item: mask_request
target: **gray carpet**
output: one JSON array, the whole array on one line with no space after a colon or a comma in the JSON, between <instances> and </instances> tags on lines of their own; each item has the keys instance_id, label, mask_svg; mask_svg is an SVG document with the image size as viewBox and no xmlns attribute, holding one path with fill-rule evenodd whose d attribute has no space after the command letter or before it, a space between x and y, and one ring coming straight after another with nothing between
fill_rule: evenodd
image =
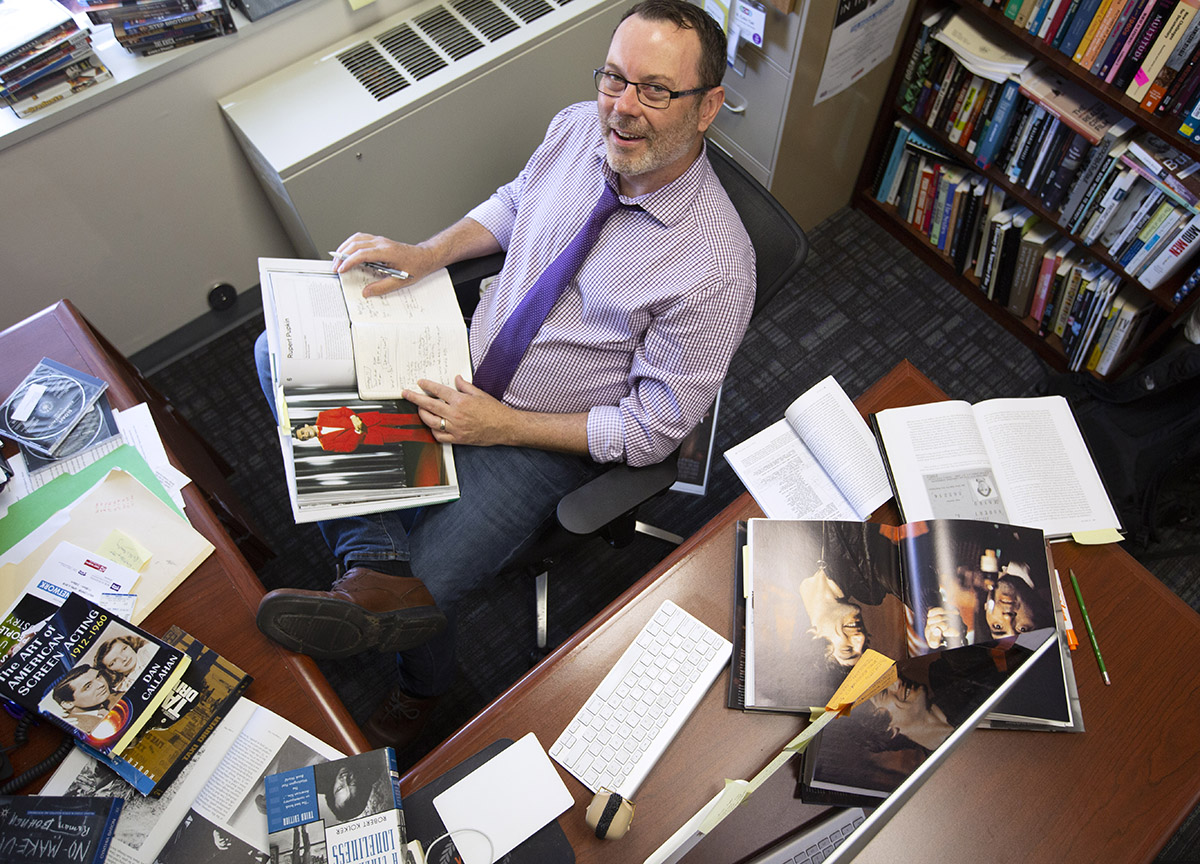
<instances>
[{"instance_id":1,"label":"gray carpet","mask_svg":"<svg viewBox=\"0 0 1200 864\"><path fill-rule=\"evenodd\" d=\"M827 374L833 374L852 398L906 357L952 397L975 401L991 397L1032 395L1047 370L1033 353L932 272L887 233L858 211L844 208L810 233L811 255L794 285L781 292L754 322L733 363L724 390L715 443L717 454L778 419L794 397ZM253 319L153 374L152 381L236 469L232 482L277 555L258 574L266 587L328 587L334 564L315 527L293 525L271 418L258 390L250 351L262 323ZM517 577L500 579L467 598L460 611L459 682L440 703L429 728L399 759L405 768L459 727L527 670L534 625L532 585ZM561 642L670 551L662 541L641 537L622 550L600 550L590 545L564 561L551 581L551 643ZM1132 549L1149 569L1195 608L1200 608L1200 556L1176 556L1171 550L1197 540L1187 531L1196 496L1180 488L1159 542L1149 549ZM722 458L716 458L705 497L670 492L643 509L642 520L687 537L745 490ZM355 719L365 720L391 685L391 658L371 656L320 664ZM1195 813L1159 857L1161 862L1200 861L1200 818ZM229 405L243 407L231 416Z\"/></svg>"}]
</instances>

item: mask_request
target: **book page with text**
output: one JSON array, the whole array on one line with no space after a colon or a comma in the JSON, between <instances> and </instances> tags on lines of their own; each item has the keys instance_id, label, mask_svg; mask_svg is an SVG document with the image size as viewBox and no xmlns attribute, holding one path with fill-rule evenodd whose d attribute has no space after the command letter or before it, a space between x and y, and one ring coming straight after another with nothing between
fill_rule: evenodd
<instances>
[{"instance_id":1,"label":"book page with text","mask_svg":"<svg viewBox=\"0 0 1200 864\"><path fill-rule=\"evenodd\" d=\"M889 409L877 413L874 418L887 457L898 504L907 522L934 519L975 519L999 522L1012 522L1000 497L987 450L969 404L962 401L942 401L928 404Z\"/></svg>"},{"instance_id":2,"label":"book page with text","mask_svg":"<svg viewBox=\"0 0 1200 864\"><path fill-rule=\"evenodd\" d=\"M447 271L443 269L388 294L367 298L362 297L362 287L378 279L377 275L361 268L341 274L342 292L352 325L358 392L364 398L399 398L404 388L417 389L416 381L424 377L453 387L456 374L470 381L472 375L466 326Z\"/></svg>"},{"instance_id":3,"label":"book page with text","mask_svg":"<svg viewBox=\"0 0 1200 864\"><path fill-rule=\"evenodd\" d=\"M327 262L297 261L285 259L260 259L260 276L269 341L276 360L279 386L353 386L355 377L349 322L339 280L329 264L329 272L321 272L320 267Z\"/></svg>"},{"instance_id":4,"label":"book page with text","mask_svg":"<svg viewBox=\"0 0 1200 864\"><path fill-rule=\"evenodd\" d=\"M846 393L832 376L828 376L795 400L785 412L786 419L854 509L859 520L863 521L893 496L878 445L868 425L859 413Z\"/></svg>"},{"instance_id":5,"label":"book page with text","mask_svg":"<svg viewBox=\"0 0 1200 864\"><path fill-rule=\"evenodd\" d=\"M1049 537L1065 536L1073 532L1120 528L1120 524L1067 401L1061 396L990 400L975 405L975 413L1013 523L1041 528Z\"/></svg>"},{"instance_id":6,"label":"book page with text","mask_svg":"<svg viewBox=\"0 0 1200 864\"><path fill-rule=\"evenodd\" d=\"M766 515L771 518L842 520L860 520L854 508L838 490L831 479L784 418L725 452L725 457Z\"/></svg>"}]
</instances>

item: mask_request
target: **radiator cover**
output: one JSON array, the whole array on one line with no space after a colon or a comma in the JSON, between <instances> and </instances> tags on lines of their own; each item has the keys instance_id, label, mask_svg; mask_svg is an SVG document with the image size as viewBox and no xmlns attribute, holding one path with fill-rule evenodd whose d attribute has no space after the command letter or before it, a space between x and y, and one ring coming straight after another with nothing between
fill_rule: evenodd
<instances>
[{"instance_id":1,"label":"radiator cover","mask_svg":"<svg viewBox=\"0 0 1200 864\"><path fill-rule=\"evenodd\" d=\"M595 98L590 71L603 63L611 34L630 0L438 0L418 4L219 100L221 109L301 257L323 257L356 230L414 243L450 224L518 172L540 140L552 115L569 103Z\"/></svg>"}]
</instances>

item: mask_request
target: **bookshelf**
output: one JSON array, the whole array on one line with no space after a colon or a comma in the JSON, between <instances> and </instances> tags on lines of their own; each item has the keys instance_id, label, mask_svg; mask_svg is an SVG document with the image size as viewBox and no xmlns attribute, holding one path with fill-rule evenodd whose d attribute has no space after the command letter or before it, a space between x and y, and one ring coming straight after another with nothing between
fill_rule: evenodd
<instances>
[{"instance_id":1,"label":"bookshelf","mask_svg":"<svg viewBox=\"0 0 1200 864\"><path fill-rule=\"evenodd\" d=\"M1188 313L1196 301L1197 291L1175 303L1173 295L1191 272L1200 265L1200 253L1196 253L1181 270L1151 291L1143 287L1098 243L1087 245L1064 225L1065 217L1044 207L1039 197L1019 183L1010 182L1003 169L993 165L984 170L975 165L974 156L940 132L898 106L898 97L912 50L920 35L923 19L941 7L956 11L983 32L1002 35L1022 47L1049 69L1135 122L1140 129L1149 130L1192 158L1200 159L1200 147L1177 134L1178 120L1158 117L1140 109L1139 103L1074 62L1071 58L1014 24L1003 13L1005 4L999 0L990 8L978 0L918 0L912 13L852 195L855 206L877 221L963 294L1032 349L1055 369L1066 370L1069 362L1057 335L1038 336L1038 322L1031 317L1019 318L988 297L972 272L960 273L948 254L936 248L920 230L908 223L895 207L877 200L874 193L880 165L888 157L890 135L896 120L902 121L949 153L954 159L1004 190L1017 204L1027 207L1063 236L1072 238L1090 257L1112 270L1132 290L1150 299L1155 315L1132 350L1104 377L1117 377L1167 338L1175 325Z\"/></svg>"}]
</instances>

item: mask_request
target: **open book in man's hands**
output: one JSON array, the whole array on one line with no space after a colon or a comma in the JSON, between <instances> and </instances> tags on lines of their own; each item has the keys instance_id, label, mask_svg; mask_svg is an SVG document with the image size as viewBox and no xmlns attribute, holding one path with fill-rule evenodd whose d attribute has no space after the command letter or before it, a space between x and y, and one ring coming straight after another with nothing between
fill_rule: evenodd
<instances>
[{"instance_id":1,"label":"open book in man's hands","mask_svg":"<svg viewBox=\"0 0 1200 864\"><path fill-rule=\"evenodd\" d=\"M304 522L445 502L459 497L451 446L437 442L412 403L400 398L404 389L415 390L421 378L453 386L456 374L470 380L471 369L465 324L445 269L384 295L364 299L361 289L378 277L360 268L338 275L329 261L260 259L260 277L280 440L294 517Z\"/></svg>"},{"instance_id":2,"label":"open book in man's hands","mask_svg":"<svg viewBox=\"0 0 1200 864\"><path fill-rule=\"evenodd\" d=\"M872 432L837 381L830 375L798 397L785 411L785 417L743 442L726 451L725 457L767 516L773 518L855 520L864 521L893 494Z\"/></svg>"}]
</instances>

